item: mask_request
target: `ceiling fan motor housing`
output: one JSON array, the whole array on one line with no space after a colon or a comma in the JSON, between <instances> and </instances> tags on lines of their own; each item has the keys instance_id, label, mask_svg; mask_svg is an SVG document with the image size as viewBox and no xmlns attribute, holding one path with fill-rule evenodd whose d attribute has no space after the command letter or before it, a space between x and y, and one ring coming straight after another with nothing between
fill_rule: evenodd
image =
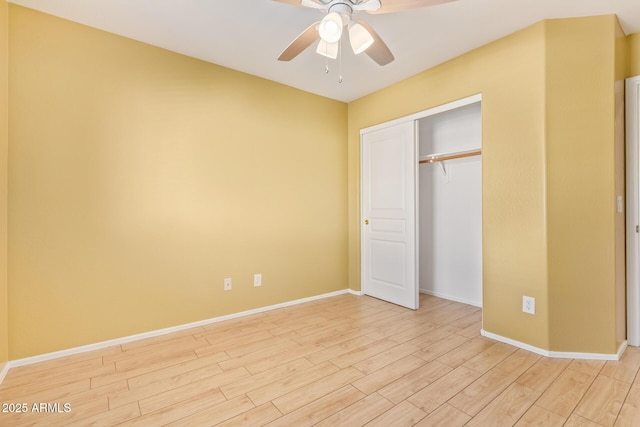
<instances>
[{"instance_id":1,"label":"ceiling fan motor housing","mask_svg":"<svg viewBox=\"0 0 640 427\"><path fill-rule=\"evenodd\" d=\"M374 11L380 8L381 5L380 0L302 0L302 5L305 6L322 9L327 12L334 12L351 15L355 11L363 10L370 11Z\"/></svg>"},{"instance_id":2,"label":"ceiling fan motor housing","mask_svg":"<svg viewBox=\"0 0 640 427\"><path fill-rule=\"evenodd\" d=\"M328 8L328 12L335 12L341 14L345 14L350 15L353 13L353 9L349 2L348 2L337 0L332 3Z\"/></svg>"}]
</instances>

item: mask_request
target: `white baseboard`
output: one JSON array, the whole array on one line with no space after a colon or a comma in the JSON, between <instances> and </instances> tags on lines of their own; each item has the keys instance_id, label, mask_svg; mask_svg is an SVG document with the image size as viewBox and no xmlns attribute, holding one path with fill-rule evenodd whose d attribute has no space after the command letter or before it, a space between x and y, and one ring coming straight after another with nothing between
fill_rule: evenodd
<instances>
[{"instance_id":1,"label":"white baseboard","mask_svg":"<svg viewBox=\"0 0 640 427\"><path fill-rule=\"evenodd\" d=\"M87 345L41 355L16 360L7 362L0 374L0 385L10 368L28 365L59 358L119 345L139 340L163 335L188 329L207 325L269 311L277 309L346 294L360 295L357 291L353 291L348 289L338 291L300 299L232 314L158 330L143 333Z\"/></svg>"},{"instance_id":2,"label":"white baseboard","mask_svg":"<svg viewBox=\"0 0 640 427\"><path fill-rule=\"evenodd\" d=\"M419 289L420 293L426 294L440 298L449 300L477 307L482 308L482 302L478 303L477 301L473 301L461 298L454 297L446 294L423 289Z\"/></svg>"},{"instance_id":3,"label":"white baseboard","mask_svg":"<svg viewBox=\"0 0 640 427\"><path fill-rule=\"evenodd\" d=\"M627 341L624 341L621 345L616 354L585 353L575 352L559 352L546 350L502 336L488 332L483 329L481 331L481 335L491 339L511 345L546 357L553 358L583 359L590 360L610 360L615 361L619 360L627 347Z\"/></svg>"},{"instance_id":4,"label":"white baseboard","mask_svg":"<svg viewBox=\"0 0 640 427\"><path fill-rule=\"evenodd\" d=\"M10 362L8 362L1 365L0 374L0 383L1 385L8 372L10 368L9 363Z\"/></svg>"},{"instance_id":5,"label":"white baseboard","mask_svg":"<svg viewBox=\"0 0 640 427\"><path fill-rule=\"evenodd\" d=\"M0 385L9 371L13 367L23 366L105 348L109 347L189 329L269 311L313 301L346 294L362 296L362 292L349 289L343 290L259 308L172 327L115 339L78 347L31 357L10 361L0 366ZM480 331L483 336L527 350L546 357L600 360L619 360L628 345L625 340L621 345L617 354L576 353L572 352L555 352L542 349L483 330ZM468 304L474 305L472 302L458 301Z\"/></svg>"}]
</instances>

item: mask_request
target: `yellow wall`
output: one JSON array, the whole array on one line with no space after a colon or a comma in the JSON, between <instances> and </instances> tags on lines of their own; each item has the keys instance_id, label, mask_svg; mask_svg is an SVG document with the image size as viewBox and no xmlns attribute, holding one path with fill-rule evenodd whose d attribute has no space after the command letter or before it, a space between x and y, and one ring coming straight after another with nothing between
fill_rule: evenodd
<instances>
[{"instance_id":1,"label":"yellow wall","mask_svg":"<svg viewBox=\"0 0 640 427\"><path fill-rule=\"evenodd\" d=\"M7 190L8 168L7 158L8 152L8 58L8 2L0 0L0 372L8 359L8 304L7 299L8 295L7 282Z\"/></svg>"},{"instance_id":2,"label":"yellow wall","mask_svg":"<svg viewBox=\"0 0 640 427\"><path fill-rule=\"evenodd\" d=\"M618 350L624 307L619 297L624 287L624 273L619 270L624 240L617 225L622 216L615 214L616 177L623 171L616 167L616 154L615 113L615 72L617 19L613 16L545 21L516 33L350 104L349 111L350 287L360 287L359 258L359 129L423 110L476 93L483 95L483 327L486 331L553 351L579 351L611 354ZM536 297L536 316L521 313L522 295Z\"/></svg>"},{"instance_id":3,"label":"yellow wall","mask_svg":"<svg viewBox=\"0 0 640 427\"><path fill-rule=\"evenodd\" d=\"M16 359L330 292L347 288L347 105L13 5L10 9L10 105L9 242L10 358ZM253 273L263 273L263 287L253 288ZM224 277L233 277L233 291L222 291Z\"/></svg>"},{"instance_id":4,"label":"yellow wall","mask_svg":"<svg viewBox=\"0 0 640 427\"><path fill-rule=\"evenodd\" d=\"M636 33L628 36L627 38L629 55L629 65L628 67L629 71L627 77L633 76L640 75L640 33Z\"/></svg>"},{"instance_id":5,"label":"yellow wall","mask_svg":"<svg viewBox=\"0 0 640 427\"><path fill-rule=\"evenodd\" d=\"M615 65L617 20L612 16L602 17L547 21L546 88L546 159L549 281L550 349L557 351L612 353L618 349L618 312L624 313L624 303L620 306L618 288L624 293L624 263L620 272L617 260L624 262L624 213L616 213L616 195L624 196L624 165L619 163L616 171L616 146L623 152L623 140L616 141L615 113L616 109L616 73Z\"/></svg>"},{"instance_id":6,"label":"yellow wall","mask_svg":"<svg viewBox=\"0 0 640 427\"><path fill-rule=\"evenodd\" d=\"M620 345L627 339L626 326L626 206L626 173L625 140L626 133L625 122L625 78L629 68L628 47L627 38L619 22L616 19L615 34L615 57L614 80L614 169L615 181L614 194L623 198L623 213L615 213L615 274L616 282L615 286L616 302L616 346Z\"/></svg>"}]
</instances>

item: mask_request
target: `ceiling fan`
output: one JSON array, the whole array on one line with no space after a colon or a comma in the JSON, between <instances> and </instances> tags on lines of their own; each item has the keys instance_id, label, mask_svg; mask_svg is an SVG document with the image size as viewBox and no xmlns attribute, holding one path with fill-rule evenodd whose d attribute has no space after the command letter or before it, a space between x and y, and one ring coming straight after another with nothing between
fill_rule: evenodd
<instances>
[{"instance_id":1,"label":"ceiling fan","mask_svg":"<svg viewBox=\"0 0 640 427\"><path fill-rule=\"evenodd\" d=\"M316 52L329 58L336 59L340 48L340 41L344 33L348 34L350 44L355 54L366 53L369 57L382 66L394 61L394 57L389 48L375 31L365 21L352 19L354 15L362 11L375 14L388 13L436 5L457 0L273 0L279 2L316 9L325 13L324 18L320 21L313 23L294 40L281 54L277 59L281 61L290 61L319 39Z\"/></svg>"}]
</instances>

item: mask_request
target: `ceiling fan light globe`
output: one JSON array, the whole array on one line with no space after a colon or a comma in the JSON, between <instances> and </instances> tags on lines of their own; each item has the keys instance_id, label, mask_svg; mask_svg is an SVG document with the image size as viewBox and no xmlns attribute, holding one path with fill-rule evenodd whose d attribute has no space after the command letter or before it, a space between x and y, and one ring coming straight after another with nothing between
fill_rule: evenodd
<instances>
[{"instance_id":1,"label":"ceiling fan light globe","mask_svg":"<svg viewBox=\"0 0 640 427\"><path fill-rule=\"evenodd\" d=\"M320 23L318 28L319 34L322 40L330 44L339 41L342 35L343 22L341 17L338 13L332 12L324 17Z\"/></svg>"},{"instance_id":2,"label":"ceiling fan light globe","mask_svg":"<svg viewBox=\"0 0 640 427\"><path fill-rule=\"evenodd\" d=\"M349 32L349 37L352 49L355 54L363 53L367 49L374 43L374 39L372 35L361 25L356 23L350 27Z\"/></svg>"},{"instance_id":3,"label":"ceiling fan light globe","mask_svg":"<svg viewBox=\"0 0 640 427\"><path fill-rule=\"evenodd\" d=\"M339 45L337 42L333 43L327 43L321 39L318 44L316 52L321 55L327 57L331 59L336 59L338 55Z\"/></svg>"}]
</instances>

